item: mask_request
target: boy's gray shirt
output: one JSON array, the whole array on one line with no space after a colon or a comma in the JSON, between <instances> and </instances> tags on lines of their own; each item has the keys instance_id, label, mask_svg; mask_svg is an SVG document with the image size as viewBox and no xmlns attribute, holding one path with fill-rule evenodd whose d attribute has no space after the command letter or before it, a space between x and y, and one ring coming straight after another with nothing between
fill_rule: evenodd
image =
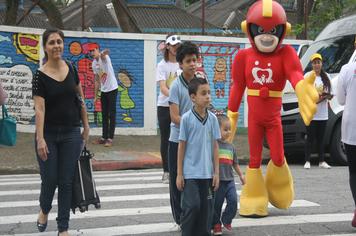
<instances>
[{"instance_id":1,"label":"boy's gray shirt","mask_svg":"<svg viewBox=\"0 0 356 236\"><path fill-rule=\"evenodd\" d=\"M182 117L184 113L185 113L190 110L193 106L193 104L190 98L188 90L188 84L186 80L184 79L182 74L181 74L178 79L175 80L172 85L169 92L169 104L175 103L174 104L178 105L179 109L179 115ZM180 126L176 124L173 122L171 122L170 134L169 141L178 143L179 141L179 132Z\"/></svg>"}]
</instances>

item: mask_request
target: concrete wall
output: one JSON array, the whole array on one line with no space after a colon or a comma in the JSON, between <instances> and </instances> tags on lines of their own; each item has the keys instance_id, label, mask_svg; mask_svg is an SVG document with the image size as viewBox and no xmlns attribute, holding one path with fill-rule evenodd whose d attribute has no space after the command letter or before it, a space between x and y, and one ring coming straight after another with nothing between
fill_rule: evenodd
<instances>
[{"instance_id":1,"label":"concrete wall","mask_svg":"<svg viewBox=\"0 0 356 236\"><path fill-rule=\"evenodd\" d=\"M94 77L91 67L92 58L90 58L88 48L89 44L97 44L101 49L108 48L114 69L120 85L117 103L117 125L116 134L139 135L151 135L157 133L156 101L157 89L155 78L156 63L163 58L158 48L164 39L166 35L133 34L121 33L98 33L65 31L65 41L64 58L71 61L77 66L81 82L83 86L92 134L101 135L101 114L100 103L94 104ZM16 117L19 131L28 132L34 132L34 115L31 86L32 76L41 63L43 56L41 41L42 30L17 27L0 26L0 79L9 96L7 104L10 115ZM234 57L239 50L249 46L248 39L222 37L200 36L182 36L181 40L191 40L199 46L202 56L199 60L200 64L198 71L207 75L211 88L214 108L222 112L226 110L230 84L231 65ZM243 101L240 107L239 127L247 125L247 109ZM130 77L131 84L124 84L120 82L123 77ZM289 43L297 45L300 41L290 41Z\"/></svg>"}]
</instances>

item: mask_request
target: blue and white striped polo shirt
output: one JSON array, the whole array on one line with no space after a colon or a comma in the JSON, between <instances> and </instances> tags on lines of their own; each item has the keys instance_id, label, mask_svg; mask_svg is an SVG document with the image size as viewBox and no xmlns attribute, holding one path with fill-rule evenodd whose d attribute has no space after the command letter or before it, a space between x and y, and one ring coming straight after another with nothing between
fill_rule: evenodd
<instances>
[{"instance_id":1,"label":"blue and white striped polo shirt","mask_svg":"<svg viewBox=\"0 0 356 236\"><path fill-rule=\"evenodd\" d=\"M170 89L169 96L169 104L173 103L178 105L179 109L179 115L181 116L192 108L193 104L190 98L188 88L188 82L184 79L182 74L181 74L178 79L175 80L172 85ZM171 122L171 125L169 141L178 143L179 141L179 125L175 124L176 123Z\"/></svg>"},{"instance_id":2,"label":"blue and white striped polo shirt","mask_svg":"<svg viewBox=\"0 0 356 236\"><path fill-rule=\"evenodd\" d=\"M217 118L213 113L207 110L206 116L203 118L192 108L182 116L180 130L179 141L186 141L186 147L183 164L183 173L184 179L211 179L213 175L213 155L214 141L215 141L221 138L220 130Z\"/></svg>"}]
</instances>

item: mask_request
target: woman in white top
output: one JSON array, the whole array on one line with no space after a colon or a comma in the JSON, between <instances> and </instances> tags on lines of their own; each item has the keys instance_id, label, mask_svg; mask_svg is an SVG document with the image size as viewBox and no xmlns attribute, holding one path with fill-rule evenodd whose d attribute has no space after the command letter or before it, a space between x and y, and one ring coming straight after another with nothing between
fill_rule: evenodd
<instances>
[{"instance_id":1,"label":"woman in white top","mask_svg":"<svg viewBox=\"0 0 356 236\"><path fill-rule=\"evenodd\" d=\"M312 150L312 145L315 140L317 145L317 149L319 157L319 167L328 169L331 168L324 160L324 137L326 126L328 119L328 101L334 96L331 93L331 84L330 80L328 76L322 68L322 57L319 53L314 53L310 58L312 65L313 70L316 75L314 86L315 86L319 94L319 100L317 103L317 111L314 116L314 117L309 126L306 127L307 131L307 136L305 148L305 161L304 169L310 169L310 157ZM306 77L311 72L309 72L304 76Z\"/></svg>"},{"instance_id":2,"label":"woman in white top","mask_svg":"<svg viewBox=\"0 0 356 236\"><path fill-rule=\"evenodd\" d=\"M337 91L336 95L339 103L344 106L343 116L342 117L341 140L344 144L348 161L349 169L349 182L355 205L356 209L356 132L356 111L355 113L356 105L356 62L353 62L343 66L339 75L337 87ZM352 226L356 228L356 211L355 209L354 216L352 222Z\"/></svg>"},{"instance_id":3,"label":"woman in white top","mask_svg":"<svg viewBox=\"0 0 356 236\"><path fill-rule=\"evenodd\" d=\"M169 90L171 83L177 78L179 67L179 65L176 60L176 51L181 42L179 37L176 35L168 35L166 38L164 52L164 58L158 63L157 68L156 81L159 85L160 91L157 102L157 109L158 121L160 130L161 138L160 150L162 161L164 174L163 172L162 182L169 183L168 156L168 141L170 134L170 125L171 121L170 116L169 105L168 101L169 97Z\"/></svg>"}]
</instances>

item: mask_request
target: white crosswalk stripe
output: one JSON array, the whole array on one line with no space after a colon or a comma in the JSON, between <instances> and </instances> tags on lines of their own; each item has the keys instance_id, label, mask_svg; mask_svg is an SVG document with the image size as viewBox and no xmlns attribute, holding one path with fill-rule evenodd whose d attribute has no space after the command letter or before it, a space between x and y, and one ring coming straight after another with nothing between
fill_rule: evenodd
<instances>
[{"instance_id":1,"label":"white crosswalk stripe","mask_svg":"<svg viewBox=\"0 0 356 236\"><path fill-rule=\"evenodd\" d=\"M174 232L178 229L173 223L169 201L169 194L168 185L162 183L161 178L162 172L157 170L144 170L140 171L95 172L95 177L98 192L101 197L102 209L90 208L88 212L71 214L71 235L102 235L106 236L115 235L157 234L164 232ZM39 235L34 226L37 217L40 180L39 175L19 175L11 176L0 176L0 235L25 235L30 236ZM321 214L274 216L258 219L235 218L232 224L236 227L256 227L276 225L319 223L349 221L353 214L345 213L337 214ZM52 229L40 234L42 236L56 235L55 229L57 212L56 199L52 202L54 207L49 216L49 225L52 225ZM297 199L292 204L291 208L321 207L318 203L312 202L302 199ZM104 227L98 222L113 221ZM11 229L11 225L21 228L18 232ZM238 193L240 193L240 185L237 185ZM25 213L20 209L26 209ZM133 223L129 221L135 219Z\"/></svg>"}]
</instances>

